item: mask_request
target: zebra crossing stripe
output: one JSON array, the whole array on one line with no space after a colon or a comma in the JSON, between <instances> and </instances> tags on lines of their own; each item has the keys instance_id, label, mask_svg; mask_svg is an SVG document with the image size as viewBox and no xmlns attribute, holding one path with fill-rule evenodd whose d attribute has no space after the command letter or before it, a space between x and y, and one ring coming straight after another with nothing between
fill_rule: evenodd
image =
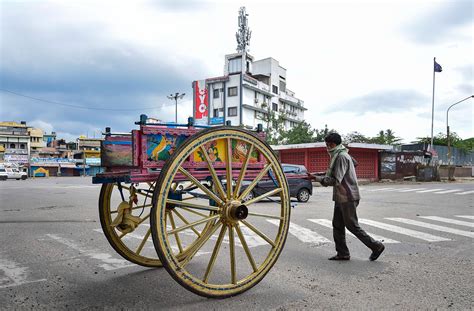
<instances>
[{"instance_id":1,"label":"zebra crossing stripe","mask_svg":"<svg viewBox=\"0 0 474 311\"><path fill-rule=\"evenodd\" d=\"M383 191L388 190L392 190L396 188L379 188L381 189L377 189L369 190L372 192Z\"/></svg>"},{"instance_id":2,"label":"zebra crossing stripe","mask_svg":"<svg viewBox=\"0 0 474 311\"><path fill-rule=\"evenodd\" d=\"M304 243L310 243L319 245L324 244L332 243L331 241L315 232L309 229L302 227L291 222L290 223L289 233L291 234ZM275 225L279 226L280 222L279 220L269 219L267 219L267 221Z\"/></svg>"},{"instance_id":3,"label":"zebra crossing stripe","mask_svg":"<svg viewBox=\"0 0 474 311\"><path fill-rule=\"evenodd\" d=\"M468 215L455 215L455 217L465 218L468 219L473 219L474 221L474 216Z\"/></svg>"},{"instance_id":4,"label":"zebra crossing stripe","mask_svg":"<svg viewBox=\"0 0 474 311\"><path fill-rule=\"evenodd\" d=\"M46 279L28 280L29 272L27 267L22 267L17 263L8 259L0 258L0 271L4 271L3 272L4 277L0 277L0 289L5 288L19 286L25 284L46 281Z\"/></svg>"},{"instance_id":5,"label":"zebra crossing stripe","mask_svg":"<svg viewBox=\"0 0 474 311\"><path fill-rule=\"evenodd\" d=\"M98 260L103 263L99 266L105 270L109 271L124 268L136 266L136 265L122 259L114 258L110 254L102 252L99 250L86 248L74 242L73 240L67 239L55 234L46 234L47 237L60 243L68 247L77 251L81 254L94 259Z\"/></svg>"},{"instance_id":6,"label":"zebra crossing stripe","mask_svg":"<svg viewBox=\"0 0 474 311\"><path fill-rule=\"evenodd\" d=\"M424 190L427 188L415 188L411 189L405 190L401 190L398 192L408 192L417 191Z\"/></svg>"},{"instance_id":7,"label":"zebra crossing stripe","mask_svg":"<svg viewBox=\"0 0 474 311\"><path fill-rule=\"evenodd\" d=\"M474 193L474 190L470 190L472 191L467 191L459 193L456 193L456 195L464 195Z\"/></svg>"},{"instance_id":8,"label":"zebra crossing stripe","mask_svg":"<svg viewBox=\"0 0 474 311\"><path fill-rule=\"evenodd\" d=\"M330 220L324 219L309 219L307 220L328 228L332 228L332 223ZM371 233L366 232L376 240L386 243L400 243L399 241L390 239L388 238ZM355 238L356 238L351 232L347 231L349 235Z\"/></svg>"},{"instance_id":9,"label":"zebra crossing stripe","mask_svg":"<svg viewBox=\"0 0 474 311\"><path fill-rule=\"evenodd\" d=\"M412 188L395 188L391 190L387 190L387 191L392 192L402 192L404 190L409 190Z\"/></svg>"},{"instance_id":10,"label":"zebra crossing stripe","mask_svg":"<svg viewBox=\"0 0 474 311\"><path fill-rule=\"evenodd\" d=\"M374 221L367 219L359 219L359 222L375 227L401 234L410 236L419 239L431 242L449 241L452 239L437 236L418 231L405 228L380 222Z\"/></svg>"},{"instance_id":11,"label":"zebra crossing stripe","mask_svg":"<svg viewBox=\"0 0 474 311\"><path fill-rule=\"evenodd\" d=\"M474 223L465 221L461 221L459 220L446 218L442 217L434 216L418 216L421 218L433 220L442 222L454 224L464 226L473 227L474 229Z\"/></svg>"},{"instance_id":12,"label":"zebra crossing stripe","mask_svg":"<svg viewBox=\"0 0 474 311\"><path fill-rule=\"evenodd\" d=\"M432 189L420 191L417 191L417 193L425 193L438 191L443 190L442 188L438 188L436 189Z\"/></svg>"},{"instance_id":13,"label":"zebra crossing stripe","mask_svg":"<svg viewBox=\"0 0 474 311\"><path fill-rule=\"evenodd\" d=\"M448 190L437 192L433 192L436 194L443 194L455 192L460 191L460 189L450 189L452 190Z\"/></svg>"},{"instance_id":14,"label":"zebra crossing stripe","mask_svg":"<svg viewBox=\"0 0 474 311\"><path fill-rule=\"evenodd\" d=\"M401 218L386 218L386 219L416 226L422 227L439 231L444 232L450 233L467 237L474 238L474 232L471 232L452 228L436 225L409 219Z\"/></svg>"}]
</instances>

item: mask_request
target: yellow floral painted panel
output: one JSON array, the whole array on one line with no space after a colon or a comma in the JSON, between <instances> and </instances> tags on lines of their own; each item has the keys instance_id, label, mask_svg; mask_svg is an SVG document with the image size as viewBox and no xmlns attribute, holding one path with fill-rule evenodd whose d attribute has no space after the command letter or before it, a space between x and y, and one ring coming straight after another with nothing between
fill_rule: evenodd
<instances>
[{"instance_id":1,"label":"yellow floral painted panel","mask_svg":"<svg viewBox=\"0 0 474 311\"><path fill-rule=\"evenodd\" d=\"M226 144L224 139L220 139L218 140L209 142L205 146L205 150L206 150L210 160L213 162L226 162L226 155L225 148ZM244 141L232 139L231 141L232 149L232 162L242 162L244 161L250 147L250 145ZM196 150L194 153L194 162L201 162L205 161L204 154L203 156L202 150ZM256 163L258 160L258 151L253 151L250 158L249 163Z\"/></svg>"}]
</instances>

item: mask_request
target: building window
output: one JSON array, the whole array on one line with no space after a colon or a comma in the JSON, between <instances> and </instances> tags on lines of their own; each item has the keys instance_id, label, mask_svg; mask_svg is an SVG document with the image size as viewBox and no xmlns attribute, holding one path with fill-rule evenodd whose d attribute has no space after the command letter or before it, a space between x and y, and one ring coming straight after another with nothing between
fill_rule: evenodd
<instances>
[{"instance_id":1,"label":"building window","mask_svg":"<svg viewBox=\"0 0 474 311\"><path fill-rule=\"evenodd\" d=\"M237 87L229 87L228 90L228 96L237 96Z\"/></svg>"},{"instance_id":2,"label":"building window","mask_svg":"<svg viewBox=\"0 0 474 311\"><path fill-rule=\"evenodd\" d=\"M218 117L219 115L219 109L213 109L213 115L214 117Z\"/></svg>"},{"instance_id":3,"label":"building window","mask_svg":"<svg viewBox=\"0 0 474 311\"><path fill-rule=\"evenodd\" d=\"M219 98L219 89L214 89L213 92L213 98Z\"/></svg>"},{"instance_id":4,"label":"building window","mask_svg":"<svg viewBox=\"0 0 474 311\"><path fill-rule=\"evenodd\" d=\"M237 116L237 107L229 107L228 110L228 116L230 117Z\"/></svg>"},{"instance_id":5,"label":"building window","mask_svg":"<svg viewBox=\"0 0 474 311\"><path fill-rule=\"evenodd\" d=\"M272 103L272 110L274 111L278 111L278 104L274 103Z\"/></svg>"},{"instance_id":6,"label":"building window","mask_svg":"<svg viewBox=\"0 0 474 311\"><path fill-rule=\"evenodd\" d=\"M21 144L20 147L20 149L25 149L25 144Z\"/></svg>"},{"instance_id":7,"label":"building window","mask_svg":"<svg viewBox=\"0 0 474 311\"><path fill-rule=\"evenodd\" d=\"M241 57L237 57L239 58L230 59L228 65L228 70L230 74L239 72L241 71L240 69L242 65L241 61Z\"/></svg>"},{"instance_id":8,"label":"building window","mask_svg":"<svg viewBox=\"0 0 474 311\"><path fill-rule=\"evenodd\" d=\"M274 85L272 85L272 91L274 94L278 94L278 87Z\"/></svg>"},{"instance_id":9,"label":"building window","mask_svg":"<svg viewBox=\"0 0 474 311\"><path fill-rule=\"evenodd\" d=\"M281 80L279 82L280 89L282 92L286 92L286 82Z\"/></svg>"},{"instance_id":10,"label":"building window","mask_svg":"<svg viewBox=\"0 0 474 311\"><path fill-rule=\"evenodd\" d=\"M11 143L10 145L10 149L15 149L15 144Z\"/></svg>"}]
</instances>

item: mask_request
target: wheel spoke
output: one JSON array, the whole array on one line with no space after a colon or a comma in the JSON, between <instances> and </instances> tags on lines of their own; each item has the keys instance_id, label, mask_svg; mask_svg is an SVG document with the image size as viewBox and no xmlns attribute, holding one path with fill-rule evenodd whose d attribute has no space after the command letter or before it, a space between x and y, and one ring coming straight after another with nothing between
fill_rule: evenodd
<instances>
[{"instance_id":1,"label":"wheel spoke","mask_svg":"<svg viewBox=\"0 0 474 311\"><path fill-rule=\"evenodd\" d=\"M280 188L279 188L272 190L261 195L257 197L252 199L245 202L245 205L250 205L254 203L256 203L267 197L272 196L275 194L279 193L284 189Z\"/></svg>"},{"instance_id":2,"label":"wheel spoke","mask_svg":"<svg viewBox=\"0 0 474 311\"><path fill-rule=\"evenodd\" d=\"M187 225L190 223L184 218L185 217L175 209L170 210L175 213L178 217L179 218ZM202 235L193 227L191 227L191 229L196 235L200 237ZM198 213L204 217L206 217L206 215Z\"/></svg>"},{"instance_id":3,"label":"wheel spoke","mask_svg":"<svg viewBox=\"0 0 474 311\"><path fill-rule=\"evenodd\" d=\"M268 171L272 166L271 164L266 164L265 166L257 176L252 182L242 193L239 197L238 199L241 200L247 196L253 189L261 179Z\"/></svg>"},{"instance_id":4,"label":"wheel spoke","mask_svg":"<svg viewBox=\"0 0 474 311\"><path fill-rule=\"evenodd\" d=\"M238 178L236 184L234 191L233 197L237 197L239 192L246 173L247 168L250 158L251 154L253 151L253 144L251 144L243 164Z\"/></svg>"},{"instance_id":5,"label":"wheel spoke","mask_svg":"<svg viewBox=\"0 0 474 311\"><path fill-rule=\"evenodd\" d=\"M276 216L267 214L257 213L249 212L248 215L252 215L253 216L269 218L282 220L283 218L279 216Z\"/></svg>"},{"instance_id":6,"label":"wheel spoke","mask_svg":"<svg viewBox=\"0 0 474 311\"><path fill-rule=\"evenodd\" d=\"M178 232L175 232L174 235L176 240L177 246L178 244L179 253L182 253L183 251L182 245L181 244L181 240L180 240ZM176 227L173 216L171 211L168 211L168 218L169 218L172 229L175 230L176 228Z\"/></svg>"},{"instance_id":7,"label":"wheel spoke","mask_svg":"<svg viewBox=\"0 0 474 311\"><path fill-rule=\"evenodd\" d=\"M202 210L212 211L216 211L220 210L216 207L203 205L180 201L179 200L167 199L167 201L165 202L172 204L180 206L184 206L190 208Z\"/></svg>"},{"instance_id":8,"label":"wheel spoke","mask_svg":"<svg viewBox=\"0 0 474 311\"><path fill-rule=\"evenodd\" d=\"M203 280L206 284L207 283L211 272L214 265L224 237L227 227L226 225L223 225L217 240L214 248L204 276Z\"/></svg>"},{"instance_id":9,"label":"wheel spoke","mask_svg":"<svg viewBox=\"0 0 474 311\"><path fill-rule=\"evenodd\" d=\"M170 235L184 230L198 225L204 223L211 221L220 217L220 215L215 215L193 222L188 224L172 230L167 232Z\"/></svg>"},{"instance_id":10,"label":"wheel spoke","mask_svg":"<svg viewBox=\"0 0 474 311\"><path fill-rule=\"evenodd\" d=\"M202 145L201 148L201 150L207 163L208 167L214 183L221 198L225 198L225 194L221 183L219 180L212 163L206 150L204 145Z\"/></svg>"},{"instance_id":11,"label":"wheel spoke","mask_svg":"<svg viewBox=\"0 0 474 311\"><path fill-rule=\"evenodd\" d=\"M239 225L237 224L235 227L237 234L242 245L249 261L251 265L254 272L255 272L258 270L255 262L252 255L251 254L250 250L242 233Z\"/></svg>"},{"instance_id":12,"label":"wheel spoke","mask_svg":"<svg viewBox=\"0 0 474 311\"><path fill-rule=\"evenodd\" d=\"M232 189L232 184L233 180L232 179L232 158L231 143L231 139L227 137L226 142L226 170L227 198L229 199L231 198L233 194Z\"/></svg>"},{"instance_id":13,"label":"wheel spoke","mask_svg":"<svg viewBox=\"0 0 474 311\"><path fill-rule=\"evenodd\" d=\"M206 232L205 235L200 238L200 239L194 247L188 256L182 261L181 266L183 269L188 264L199 250L209 239L217 230L223 224L219 222Z\"/></svg>"},{"instance_id":14,"label":"wheel spoke","mask_svg":"<svg viewBox=\"0 0 474 311\"><path fill-rule=\"evenodd\" d=\"M181 209L189 212L200 216L202 217L206 217L209 216L202 213L195 211L195 210L180 206L178 207L181 208Z\"/></svg>"},{"instance_id":15,"label":"wheel spoke","mask_svg":"<svg viewBox=\"0 0 474 311\"><path fill-rule=\"evenodd\" d=\"M275 243L263 233L248 222L249 221L242 220L242 224L243 222L247 227L253 231L258 235L264 239L268 243L274 247L275 247Z\"/></svg>"},{"instance_id":16,"label":"wheel spoke","mask_svg":"<svg viewBox=\"0 0 474 311\"><path fill-rule=\"evenodd\" d=\"M235 252L235 245L234 236L233 227L231 224L229 227L229 246L230 254L231 274L231 280L232 284L236 284L236 271Z\"/></svg>"},{"instance_id":17,"label":"wheel spoke","mask_svg":"<svg viewBox=\"0 0 474 311\"><path fill-rule=\"evenodd\" d=\"M188 178L189 178L192 183L193 183L205 193L212 199L218 203L219 205L223 205L225 203L206 187L201 183L185 169L181 167L179 167L179 171Z\"/></svg>"},{"instance_id":18,"label":"wheel spoke","mask_svg":"<svg viewBox=\"0 0 474 311\"><path fill-rule=\"evenodd\" d=\"M141 242L136 251L136 254L139 255L143 248L151 233L151 228L149 228L146 233L144 238Z\"/></svg>"}]
</instances>

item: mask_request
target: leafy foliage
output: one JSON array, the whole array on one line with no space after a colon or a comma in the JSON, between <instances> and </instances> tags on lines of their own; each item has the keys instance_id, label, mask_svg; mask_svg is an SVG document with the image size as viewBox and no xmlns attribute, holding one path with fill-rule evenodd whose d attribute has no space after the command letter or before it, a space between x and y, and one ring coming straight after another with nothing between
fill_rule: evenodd
<instances>
[{"instance_id":1,"label":"leafy foliage","mask_svg":"<svg viewBox=\"0 0 474 311\"><path fill-rule=\"evenodd\" d=\"M469 138L463 140L456 132L451 132L449 138L451 147L455 147L468 152L474 151L474 137ZM448 142L447 135L441 132L433 137L433 144L436 145L447 146ZM431 144L431 137L418 137L414 143L420 143Z\"/></svg>"}]
</instances>

